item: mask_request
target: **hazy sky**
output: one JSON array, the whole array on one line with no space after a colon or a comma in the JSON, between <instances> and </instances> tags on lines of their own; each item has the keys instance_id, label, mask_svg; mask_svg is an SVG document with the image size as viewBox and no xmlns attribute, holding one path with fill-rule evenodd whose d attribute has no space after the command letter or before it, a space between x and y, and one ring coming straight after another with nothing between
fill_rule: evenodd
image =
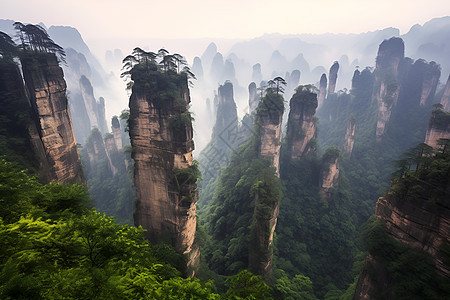
<instances>
[{"instance_id":1,"label":"hazy sky","mask_svg":"<svg viewBox=\"0 0 450 300\"><path fill-rule=\"evenodd\" d=\"M286 34L307 33L359 33L389 27L399 28L403 34L415 23L422 24L432 18L450 15L450 0L331 0L209 0L65 0L0 0L0 18L33 23L43 22L47 25L68 25L76 27L88 41L100 38L122 37L137 38L250 38L259 36L265 33L273 33L277 32Z\"/></svg>"}]
</instances>

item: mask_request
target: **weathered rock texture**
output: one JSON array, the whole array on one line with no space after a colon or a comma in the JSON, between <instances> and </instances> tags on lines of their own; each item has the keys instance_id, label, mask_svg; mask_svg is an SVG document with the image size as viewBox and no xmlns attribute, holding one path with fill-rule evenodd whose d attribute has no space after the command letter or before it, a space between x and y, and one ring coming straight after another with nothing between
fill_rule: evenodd
<instances>
[{"instance_id":1,"label":"weathered rock texture","mask_svg":"<svg viewBox=\"0 0 450 300\"><path fill-rule=\"evenodd\" d=\"M181 253L185 255L188 275L193 275L199 262L199 248L195 242L196 222L196 203L198 199L197 185L188 178L183 179L176 176L179 171L193 166L193 158L192 153L194 149L192 125L187 111L187 106L190 101L187 79L183 74L174 74L160 73L148 77L139 78L134 74L131 79L135 81L129 103L130 111L129 121L131 144L133 149L132 156L134 160L134 177L137 200L135 215L135 224L148 230L147 237L153 242L165 241L171 243ZM159 80L166 82L171 81L172 89L166 85L166 89L146 88L142 80L153 82ZM172 97L161 99L161 95L165 93L177 94ZM182 117L189 117L189 122L180 122Z\"/></svg>"},{"instance_id":2,"label":"weathered rock texture","mask_svg":"<svg viewBox=\"0 0 450 300\"><path fill-rule=\"evenodd\" d=\"M423 106L427 104L434 97L441 73L440 70L440 66L433 62L431 62L427 65L425 62L426 69L423 74L422 85L422 91L420 99L420 105Z\"/></svg>"},{"instance_id":3,"label":"weathered rock texture","mask_svg":"<svg viewBox=\"0 0 450 300\"><path fill-rule=\"evenodd\" d=\"M117 116L114 116L111 121L112 125L111 127L113 136L114 138L115 144L118 150L121 150L123 146L122 145L122 135L121 128L119 120Z\"/></svg>"},{"instance_id":4,"label":"weathered rock texture","mask_svg":"<svg viewBox=\"0 0 450 300\"><path fill-rule=\"evenodd\" d=\"M440 246L445 242L449 243L450 231L450 208L432 203L425 202L418 205L410 202L408 203L397 197L388 195L379 199L376 204L375 217L383 221L389 234L397 240L408 245L413 248L422 250L430 255L433 259L437 270L443 275L450 277L450 271L449 266L444 263L443 258L440 254Z\"/></svg>"},{"instance_id":5,"label":"weathered rock texture","mask_svg":"<svg viewBox=\"0 0 450 300\"><path fill-rule=\"evenodd\" d=\"M55 55L47 53L29 54L25 55L21 58L24 77L34 115L33 117L37 125L38 132L43 146L49 167L47 175L47 181L55 180L59 182L84 183L84 178L79 157L66 95L66 84L64 79L62 70Z\"/></svg>"},{"instance_id":6,"label":"weathered rock texture","mask_svg":"<svg viewBox=\"0 0 450 300\"><path fill-rule=\"evenodd\" d=\"M440 109L435 109L437 110L433 110L429 123L425 139L425 143L437 150L438 146L439 139L450 139L450 113L447 112Z\"/></svg>"},{"instance_id":7,"label":"weathered rock texture","mask_svg":"<svg viewBox=\"0 0 450 300\"><path fill-rule=\"evenodd\" d=\"M321 107L326 97L327 89L327 78L325 73L321 75L319 88L318 101L318 107Z\"/></svg>"},{"instance_id":8,"label":"weathered rock texture","mask_svg":"<svg viewBox=\"0 0 450 300\"><path fill-rule=\"evenodd\" d=\"M348 120L347 125L347 127L345 136L344 147L343 146L345 154L346 153L352 153L353 147L355 142L356 124L356 118L352 117Z\"/></svg>"},{"instance_id":9,"label":"weathered rock texture","mask_svg":"<svg viewBox=\"0 0 450 300\"><path fill-rule=\"evenodd\" d=\"M443 95L440 102L443 106L443 109L446 111L450 111L450 75L449 75L444 91Z\"/></svg>"},{"instance_id":10,"label":"weathered rock texture","mask_svg":"<svg viewBox=\"0 0 450 300\"><path fill-rule=\"evenodd\" d=\"M230 147L232 146L237 134L238 129L238 125L237 110L233 95L233 85L230 81L226 81L224 84L219 86L218 91L218 98L217 109L216 122L212 134L212 139L219 139L222 143L226 143Z\"/></svg>"},{"instance_id":11,"label":"weathered rock texture","mask_svg":"<svg viewBox=\"0 0 450 300\"><path fill-rule=\"evenodd\" d=\"M268 95L264 98L265 100L261 102L258 107L257 118L256 122L258 127L259 146L260 154L263 157L271 160L272 164L276 169L276 173L279 174L279 162L282 133L282 118L284 110L284 106L283 101L279 101L278 97L282 97L274 94L272 95Z\"/></svg>"},{"instance_id":12,"label":"weathered rock texture","mask_svg":"<svg viewBox=\"0 0 450 300\"><path fill-rule=\"evenodd\" d=\"M404 59L404 44L402 39L398 38L393 38L384 41L380 44L376 61L374 92L373 96L378 104L378 113L376 133L376 137L379 142L385 132L386 126L390 119L392 109L396 104L398 99L400 88L398 72L400 62Z\"/></svg>"},{"instance_id":13,"label":"weathered rock texture","mask_svg":"<svg viewBox=\"0 0 450 300\"><path fill-rule=\"evenodd\" d=\"M316 145L314 142L316 135L316 124L315 113L318 105L317 94L305 88L299 88L290 100L290 109L287 130L287 143L291 158L296 159L300 158L316 150Z\"/></svg>"},{"instance_id":14,"label":"weathered rock texture","mask_svg":"<svg viewBox=\"0 0 450 300\"><path fill-rule=\"evenodd\" d=\"M337 80L337 75L339 68L339 64L336 60L331 67L329 71L329 81L328 94L331 94L335 93L336 84Z\"/></svg>"},{"instance_id":15,"label":"weathered rock texture","mask_svg":"<svg viewBox=\"0 0 450 300\"><path fill-rule=\"evenodd\" d=\"M248 88L249 92L249 111L250 115L257 107L258 105L259 95L258 97L257 87L255 83L256 82L251 82Z\"/></svg>"},{"instance_id":16,"label":"weathered rock texture","mask_svg":"<svg viewBox=\"0 0 450 300\"><path fill-rule=\"evenodd\" d=\"M249 248L249 269L256 274L262 275L266 279L270 278L273 262L273 235L276 226L279 209L279 201L268 201L256 191L255 196L255 205L251 238L251 244ZM276 167L276 175L279 176L279 163L281 140L281 127L284 108L282 96L277 94L267 94L261 101L257 109L256 124L258 131L257 135L259 154L261 157L271 160L271 166ZM265 185L268 183L261 183Z\"/></svg>"},{"instance_id":17,"label":"weathered rock texture","mask_svg":"<svg viewBox=\"0 0 450 300\"><path fill-rule=\"evenodd\" d=\"M108 173L112 171L112 164L110 159L107 153L104 140L101 133L98 128L94 128L86 141L85 145L83 148L83 157L87 157L88 159L84 166L88 175L91 171L93 167L94 169L100 161L104 160L108 160ZM109 176L112 174L104 174Z\"/></svg>"},{"instance_id":18,"label":"weathered rock texture","mask_svg":"<svg viewBox=\"0 0 450 300\"><path fill-rule=\"evenodd\" d=\"M385 299L395 299L404 298L408 291L404 289L404 285L409 283L403 282L403 288L398 285L403 276L413 275L407 274L409 266L405 263L413 257L422 259L424 264L429 264L431 270L423 267L427 275L415 274L421 279L414 284L422 284L421 291L431 287L437 295L449 290L436 281L442 278L445 283L450 277L450 267L445 249L450 243L450 205L448 195L450 191L450 173L445 171L437 175L442 165L448 167L448 156L442 151L433 158L427 157L433 161L432 166L422 165L412 174L408 172L394 181L392 186L384 197L380 197L376 204L375 219L381 221L383 232L375 231L365 234L369 240L369 254L355 290L355 299L373 299L377 294ZM401 242L397 245L388 241L390 239ZM411 284L411 288L417 291L418 287ZM411 256L413 252L421 256ZM403 297L399 297L398 292L403 293Z\"/></svg>"},{"instance_id":19,"label":"weathered rock texture","mask_svg":"<svg viewBox=\"0 0 450 300\"><path fill-rule=\"evenodd\" d=\"M339 176L339 150L335 149L329 149L324 155L322 165L322 169L320 183L320 196L323 198L329 198L330 196L331 189L337 184Z\"/></svg>"},{"instance_id":20,"label":"weathered rock texture","mask_svg":"<svg viewBox=\"0 0 450 300\"><path fill-rule=\"evenodd\" d=\"M18 67L12 60L0 59L0 153L19 163L25 168L37 172L40 178L47 182L47 175L49 171L49 165L47 160L45 151L38 129L39 124L37 119L33 118L34 112L27 96L20 71Z\"/></svg>"}]
</instances>

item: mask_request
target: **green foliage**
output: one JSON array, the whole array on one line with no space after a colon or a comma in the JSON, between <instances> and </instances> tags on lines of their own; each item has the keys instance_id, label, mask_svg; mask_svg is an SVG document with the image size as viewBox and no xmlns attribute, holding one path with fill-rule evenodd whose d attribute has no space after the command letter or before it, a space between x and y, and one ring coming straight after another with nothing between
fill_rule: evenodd
<instances>
[{"instance_id":1,"label":"green foliage","mask_svg":"<svg viewBox=\"0 0 450 300\"><path fill-rule=\"evenodd\" d=\"M20 171L17 166L2 159L0 166L0 194L2 205L0 224L0 298L5 299L201 299L216 299L220 296L211 291L215 288L211 282L203 283L196 279L185 279L180 277L181 273L175 267L183 260L172 247L162 244L154 247L144 238L144 229L117 224L114 219L93 210L87 212L84 204L89 200L84 187L56 184L42 185L24 171Z\"/></svg>"},{"instance_id":2,"label":"green foliage","mask_svg":"<svg viewBox=\"0 0 450 300\"><path fill-rule=\"evenodd\" d=\"M223 170L208 212L205 226L212 238L212 243L203 251L211 269L220 274L234 274L248 267L248 261L249 249L252 237L256 233L252 232L252 221L255 216L264 217L278 202L281 196L281 185L275 174L275 169L270 166L270 162L259 157L256 150L256 143L254 139L234 154L228 167ZM255 197L256 192L259 196L257 204Z\"/></svg>"},{"instance_id":3,"label":"green foliage","mask_svg":"<svg viewBox=\"0 0 450 300\"><path fill-rule=\"evenodd\" d=\"M283 149L280 161L281 179L284 187L283 198L280 203L280 211L276 231L277 235L276 246L276 267L283 270L292 277L298 274L303 274L311 278L317 296L324 297L327 290L327 285L333 284L337 290L343 289L350 283L354 276L351 267L357 251L357 231L354 224L357 218L353 212L347 209L350 205L348 186L343 170L341 169L339 185L333 190L329 199L322 199L319 195L320 188L319 184L322 168L322 160L314 157L306 158L299 160L292 160L287 152ZM339 150L331 149L329 155L339 155Z\"/></svg>"},{"instance_id":4,"label":"green foliage","mask_svg":"<svg viewBox=\"0 0 450 300\"><path fill-rule=\"evenodd\" d=\"M225 299L236 299L234 300L244 299L248 300L255 299L273 299L270 295L271 289L264 281L261 276L254 275L250 272L246 270L243 270L237 274L227 278L226 283L229 289L227 291L225 295Z\"/></svg>"},{"instance_id":5,"label":"green foliage","mask_svg":"<svg viewBox=\"0 0 450 300\"><path fill-rule=\"evenodd\" d=\"M301 300L313 300L318 299L314 296L313 289L311 280L307 277L301 274L290 278L282 271L280 271L281 277L277 279L275 284L273 288L274 290L273 294L275 299L281 299L292 300L296 299Z\"/></svg>"},{"instance_id":6,"label":"green foliage","mask_svg":"<svg viewBox=\"0 0 450 300\"><path fill-rule=\"evenodd\" d=\"M449 295L450 291L450 285L447 279L437 274L434 264L430 257L425 253L420 250L411 248L407 245L397 241L391 236L387 234L384 224L379 220L374 220L372 217L364 226L362 234L362 239L365 245L376 261L384 267L388 273L390 280L388 287L373 287L380 294L371 296L385 297L391 294L395 295L395 299L442 299ZM368 268L370 277L374 279L377 275L369 262ZM378 281L373 280L374 284Z\"/></svg>"}]
</instances>

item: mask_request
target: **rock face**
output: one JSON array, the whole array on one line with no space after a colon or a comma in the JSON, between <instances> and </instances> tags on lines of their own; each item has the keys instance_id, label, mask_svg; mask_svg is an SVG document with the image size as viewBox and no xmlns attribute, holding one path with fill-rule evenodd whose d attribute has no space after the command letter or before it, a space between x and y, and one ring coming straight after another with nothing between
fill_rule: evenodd
<instances>
[{"instance_id":1,"label":"rock face","mask_svg":"<svg viewBox=\"0 0 450 300\"><path fill-rule=\"evenodd\" d=\"M290 109L287 130L287 143L291 158L296 159L300 158L316 150L316 145L312 142L316 135L316 126L315 113L318 105L317 94L305 88L299 88L290 100Z\"/></svg>"},{"instance_id":2,"label":"rock face","mask_svg":"<svg viewBox=\"0 0 450 300\"><path fill-rule=\"evenodd\" d=\"M322 160L322 166L323 166L321 174L320 186L321 190L320 191L320 196L323 198L330 198L330 190L335 186L338 181L339 175L339 150L331 148L326 151Z\"/></svg>"},{"instance_id":3,"label":"rock face","mask_svg":"<svg viewBox=\"0 0 450 300\"><path fill-rule=\"evenodd\" d=\"M255 110L258 105L258 100L259 100L258 96L257 89L255 82L251 82L248 88L249 92L249 112L250 114Z\"/></svg>"},{"instance_id":4,"label":"rock face","mask_svg":"<svg viewBox=\"0 0 450 300\"><path fill-rule=\"evenodd\" d=\"M117 116L114 116L112 119L112 127L111 125L112 133L114 138L115 144L118 150L121 150L122 148L122 137L121 128L119 120Z\"/></svg>"},{"instance_id":5,"label":"rock face","mask_svg":"<svg viewBox=\"0 0 450 300\"><path fill-rule=\"evenodd\" d=\"M258 131L260 155L271 160L272 164L276 169L276 173L279 174L279 162L282 133L282 118L284 110L283 100L280 102L277 94L269 95L264 98L265 100L259 103L256 124L259 126Z\"/></svg>"},{"instance_id":6,"label":"rock face","mask_svg":"<svg viewBox=\"0 0 450 300\"><path fill-rule=\"evenodd\" d=\"M450 277L450 267L444 263L443 258L440 254L440 246L445 242L449 243L450 229L450 208L443 206L425 202L418 205L411 203L406 203L397 197L388 195L387 197L382 197L377 201L375 213L375 218L383 221L389 234L397 240L413 248L422 250L430 255L433 259L437 269L442 275Z\"/></svg>"},{"instance_id":7,"label":"rock face","mask_svg":"<svg viewBox=\"0 0 450 300\"><path fill-rule=\"evenodd\" d=\"M446 111L450 111L450 74L449 76L444 90L444 94L443 95L440 103L443 105L443 109Z\"/></svg>"},{"instance_id":8,"label":"rock face","mask_svg":"<svg viewBox=\"0 0 450 300\"><path fill-rule=\"evenodd\" d=\"M218 139L232 146L233 141L236 137L238 129L238 125L237 110L233 95L233 85L230 81L226 81L224 84L219 86L218 91L218 97L217 110L216 121L215 125L213 129L212 138L214 139Z\"/></svg>"},{"instance_id":9,"label":"rock face","mask_svg":"<svg viewBox=\"0 0 450 300\"><path fill-rule=\"evenodd\" d=\"M430 258L430 262L434 267L435 276L430 283L422 277L421 284L427 285L435 284L436 293L442 293L441 287L434 281L442 277L445 283L450 276L450 267L445 260L443 246L449 244L450 224L450 210L448 198L445 194L449 192L450 182L447 174L447 178L441 178L438 189L444 188L441 195L429 202L430 190L436 191L435 186L427 189L427 179L405 184L405 189L391 189L385 196L380 198L376 204L375 219L380 221L388 237L392 238L408 248L412 249L425 256L420 259L424 260ZM398 299L394 289L395 285L391 273L392 269L405 274L405 270L400 268L405 268L404 262L394 260L390 262L391 268L387 265L390 259L385 257L392 254L375 249L372 254L370 249L365 261L365 266L359 277L355 292L354 299L374 299L374 295L383 294L383 299ZM414 198L417 193L417 184L422 187L424 192L429 195L422 195L418 198ZM393 253L397 252L393 257L400 251L392 248ZM426 276L433 276L428 269ZM417 290L416 285L411 287ZM392 268L392 263L397 266ZM407 294L408 291L401 291ZM399 180L409 180L405 178ZM399 280L398 275L395 280Z\"/></svg>"},{"instance_id":10,"label":"rock face","mask_svg":"<svg viewBox=\"0 0 450 300\"><path fill-rule=\"evenodd\" d=\"M319 88L318 103L318 107L321 107L326 97L327 91L327 78L325 73L321 75Z\"/></svg>"},{"instance_id":11,"label":"rock face","mask_svg":"<svg viewBox=\"0 0 450 300\"><path fill-rule=\"evenodd\" d=\"M422 91L420 99L420 105L422 106L426 105L426 103L433 99L433 98L435 94L438 82L441 74L439 65L433 62L430 62L427 66L426 64L426 69L423 75L422 86Z\"/></svg>"},{"instance_id":12,"label":"rock face","mask_svg":"<svg viewBox=\"0 0 450 300\"><path fill-rule=\"evenodd\" d=\"M273 235L276 225L279 212L279 201L271 201L271 203L267 203L267 199L264 199L264 195L260 195L258 190L254 197L255 206L254 210L251 243L249 249L249 270L267 279L271 276L273 261ZM276 168L276 174L279 178L279 162L281 142L281 132L282 118L284 110L283 99L281 95L275 94L267 94L261 101L257 110L256 122L258 130L257 140L260 156L269 160L272 166ZM268 183L262 183L263 185Z\"/></svg>"},{"instance_id":13,"label":"rock face","mask_svg":"<svg viewBox=\"0 0 450 300\"><path fill-rule=\"evenodd\" d=\"M377 100L378 106L378 112L376 133L376 137L379 142L385 132L386 125L390 119L393 107L395 107L398 99L400 88L398 71L400 62L404 59L404 44L402 39L398 38L392 38L382 42L379 47L378 54L376 60L375 78L373 99Z\"/></svg>"},{"instance_id":14,"label":"rock face","mask_svg":"<svg viewBox=\"0 0 450 300\"><path fill-rule=\"evenodd\" d=\"M356 118L350 118L347 123L347 127L345 137L344 147L344 152L346 153L350 153L351 155L355 141L356 125Z\"/></svg>"},{"instance_id":15,"label":"rock face","mask_svg":"<svg viewBox=\"0 0 450 300\"><path fill-rule=\"evenodd\" d=\"M260 84L262 80L261 64L257 63L258 64L253 65L252 70L252 81L256 83L256 84Z\"/></svg>"},{"instance_id":16,"label":"rock face","mask_svg":"<svg viewBox=\"0 0 450 300\"><path fill-rule=\"evenodd\" d=\"M439 139L450 139L450 113L447 112L440 109L435 109L432 113L427 130L425 139L425 143L432 147L436 149L438 148L438 143Z\"/></svg>"},{"instance_id":17,"label":"rock face","mask_svg":"<svg viewBox=\"0 0 450 300\"><path fill-rule=\"evenodd\" d=\"M99 162L104 159L108 160L108 174L112 169L112 164L110 158L108 157L104 141L101 133L98 128L94 128L91 133L87 140L85 145L83 148L83 157L86 156L88 157L88 162L85 166L87 173L88 174L95 165Z\"/></svg>"},{"instance_id":18,"label":"rock face","mask_svg":"<svg viewBox=\"0 0 450 300\"><path fill-rule=\"evenodd\" d=\"M132 155L134 162L134 178L137 200L135 215L135 224L148 230L147 236L151 242L170 242L186 259L187 275L193 276L199 264L199 248L195 242L196 222L196 203L198 199L198 193L196 185L189 176L185 176L183 172L189 170L194 164L192 153L194 149L192 124L187 109L190 99L186 76L182 74L171 74L154 72L154 74L143 78L133 75L131 79L135 81L129 103L130 110L129 131L133 150ZM147 88L144 83L158 81L172 81L170 86L176 86L176 91L166 85L166 89ZM165 93L171 93L174 97L159 98Z\"/></svg>"},{"instance_id":19,"label":"rock face","mask_svg":"<svg viewBox=\"0 0 450 300\"><path fill-rule=\"evenodd\" d=\"M331 94L335 93L336 84L337 80L337 75L339 68L339 64L336 60L331 67L329 71L329 81L328 94Z\"/></svg>"},{"instance_id":20,"label":"rock face","mask_svg":"<svg viewBox=\"0 0 450 300\"><path fill-rule=\"evenodd\" d=\"M37 128L45 153L49 167L47 175L47 181L55 180L62 183L84 183L84 178L79 157L66 95L66 84L64 79L62 70L55 55L47 53L40 53L42 54L25 55L21 58L24 77L34 115L33 118L38 125Z\"/></svg>"}]
</instances>

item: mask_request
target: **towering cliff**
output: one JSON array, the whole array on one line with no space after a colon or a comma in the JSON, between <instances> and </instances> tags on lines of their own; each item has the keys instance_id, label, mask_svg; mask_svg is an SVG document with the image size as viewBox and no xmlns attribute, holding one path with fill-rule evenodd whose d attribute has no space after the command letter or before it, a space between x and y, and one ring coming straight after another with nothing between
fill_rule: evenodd
<instances>
[{"instance_id":1,"label":"towering cliff","mask_svg":"<svg viewBox=\"0 0 450 300\"><path fill-rule=\"evenodd\" d=\"M345 135L344 147L344 152L347 153L352 153L353 147L355 142L356 124L356 118L352 115L347 122L347 127Z\"/></svg>"},{"instance_id":2,"label":"towering cliff","mask_svg":"<svg viewBox=\"0 0 450 300\"><path fill-rule=\"evenodd\" d=\"M55 180L59 182L63 182L84 183L84 178L79 157L66 95L66 84L63 76L63 72L58 62L56 55L52 53L23 53L21 57L22 68L26 86L30 98L30 102L33 109L33 118L37 124L39 135L41 139L49 167L47 175L47 181Z\"/></svg>"},{"instance_id":3,"label":"towering cliff","mask_svg":"<svg viewBox=\"0 0 450 300\"><path fill-rule=\"evenodd\" d=\"M107 161L107 168L104 172L103 177L109 177L112 172L112 164L110 158L108 157L104 141L101 133L98 128L94 128L89 136L83 149L83 155L89 159L83 163L86 170L89 179L89 173L98 167L97 164L103 160Z\"/></svg>"},{"instance_id":4,"label":"towering cliff","mask_svg":"<svg viewBox=\"0 0 450 300\"><path fill-rule=\"evenodd\" d=\"M425 139L425 143L434 148L438 148L440 139L450 139L450 113L438 108L433 111L430 118L428 127Z\"/></svg>"},{"instance_id":5,"label":"towering cliff","mask_svg":"<svg viewBox=\"0 0 450 300\"><path fill-rule=\"evenodd\" d=\"M249 269L253 272L261 275L267 279L270 278L273 265L273 236L277 222L277 218L279 213L279 196L271 186L271 182L265 178L265 180L257 182L256 186L252 187L255 205L253 214L252 229L250 235ZM258 129L257 140L256 140L259 151L261 157L270 161L270 167L275 167L276 175L279 176L279 171L281 139L281 127L284 108L283 98L280 94L267 93L258 106L257 111L256 122Z\"/></svg>"},{"instance_id":6,"label":"towering cliff","mask_svg":"<svg viewBox=\"0 0 450 300\"><path fill-rule=\"evenodd\" d=\"M198 199L197 184L198 171L192 155L194 148L192 137L193 133L190 114L188 110L188 105L190 101L187 74L177 72L171 68L167 68L163 60L160 65L143 61L131 68L131 79L134 83L129 103L130 110L129 125L131 144L133 149L132 156L134 160L134 178L137 199L135 215L135 224L147 229L147 237L154 242L167 241L186 257L187 274L192 276L196 271L199 261L199 248L195 242L196 220L196 203Z\"/></svg>"},{"instance_id":7,"label":"towering cliff","mask_svg":"<svg viewBox=\"0 0 450 300\"><path fill-rule=\"evenodd\" d=\"M279 162L281 142L282 118L284 110L284 101L281 95L272 93L268 93L261 101L258 106L257 113L256 122L258 129L259 154L263 157L268 159L271 161L271 165L275 167L277 175L279 172Z\"/></svg>"},{"instance_id":8,"label":"towering cliff","mask_svg":"<svg viewBox=\"0 0 450 300\"><path fill-rule=\"evenodd\" d=\"M273 235L277 220L281 195L281 188L278 171L281 141L281 127L283 111L283 99L281 95L268 90L266 95L262 98L256 110L255 121L248 115L243 118L238 135L244 137L245 144L234 149L227 167L221 170L217 179L204 188L206 193L212 187L214 192L208 205L207 227L213 241L205 254L209 267L220 274L231 275L245 269L269 279L272 271L273 257ZM250 126L251 130L244 130Z\"/></svg>"},{"instance_id":9,"label":"towering cliff","mask_svg":"<svg viewBox=\"0 0 450 300\"><path fill-rule=\"evenodd\" d=\"M327 91L327 78L325 73L321 75L319 86L318 103L318 107L320 107L323 103L326 97Z\"/></svg>"},{"instance_id":10,"label":"towering cliff","mask_svg":"<svg viewBox=\"0 0 450 300\"><path fill-rule=\"evenodd\" d=\"M316 125L315 112L318 105L317 94L307 86L300 86L290 101L290 109L287 130L287 143L290 153L291 159L297 159L310 153L316 151L316 145L315 141L316 131Z\"/></svg>"},{"instance_id":11,"label":"towering cliff","mask_svg":"<svg viewBox=\"0 0 450 300\"><path fill-rule=\"evenodd\" d=\"M376 137L379 142L385 132L386 126L390 119L392 108L396 105L398 98L400 89L399 74L398 74L400 62L404 59L404 44L402 39L398 38L392 38L382 42L379 47L378 54L376 60L375 78L373 98L378 102L378 114L376 132Z\"/></svg>"},{"instance_id":12,"label":"towering cliff","mask_svg":"<svg viewBox=\"0 0 450 300\"><path fill-rule=\"evenodd\" d=\"M328 148L322 159L322 168L320 182L320 196L323 198L330 198L330 190L335 186L338 181L339 175L339 157L340 153L337 148Z\"/></svg>"},{"instance_id":13,"label":"towering cliff","mask_svg":"<svg viewBox=\"0 0 450 300\"><path fill-rule=\"evenodd\" d=\"M237 134L238 128L237 110L233 95L233 85L230 81L226 81L224 84L219 86L218 91L218 100L217 107L216 122L212 134L212 139L218 140L221 142L228 144L228 147L231 147Z\"/></svg>"},{"instance_id":14,"label":"towering cliff","mask_svg":"<svg viewBox=\"0 0 450 300\"><path fill-rule=\"evenodd\" d=\"M450 111L450 74L447 81L447 82L445 86L444 92L440 103L442 104L444 110L446 111Z\"/></svg>"},{"instance_id":15,"label":"towering cliff","mask_svg":"<svg viewBox=\"0 0 450 300\"><path fill-rule=\"evenodd\" d=\"M106 124L105 115L105 105L104 100L101 96L98 102L94 95L93 88L88 78L84 75L80 77L79 86L84 103L89 117L91 128L98 128L103 134L108 132Z\"/></svg>"},{"instance_id":16,"label":"towering cliff","mask_svg":"<svg viewBox=\"0 0 450 300\"><path fill-rule=\"evenodd\" d=\"M387 193L377 201L375 213L375 221L368 223L363 233L363 239L369 251L355 291L355 299L373 299L377 298L394 299L417 297L423 299L440 299L449 295L450 289L448 282L450 275L450 268L448 257L450 226L450 206L448 194L450 190L450 158L447 152L437 152L436 157L422 156L422 162L409 161L418 169L414 171L402 171L401 177L395 180Z\"/></svg>"},{"instance_id":17,"label":"towering cliff","mask_svg":"<svg viewBox=\"0 0 450 300\"><path fill-rule=\"evenodd\" d=\"M0 105L2 109L0 111L0 152L4 155L22 165L22 167L37 172L44 181L48 181L47 176L49 169L44 147L40 138L38 128L39 124L33 119L34 113L32 109L23 84L23 80L18 67L12 59L4 58L0 58Z\"/></svg>"},{"instance_id":18,"label":"towering cliff","mask_svg":"<svg viewBox=\"0 0 450 300\"><path fill-rule=\"evenodd\" d=\"M248 88L249 94L249 112L250 114L255 110L258 105L258 101L259 97L257 91L257 87L254 81L251 83L250 83Z\"/></svg>"},{"instance_id":19,"label":"towering cliff","mask_svg":"<svg viewBox=\"0 0 450 300\"><path fill-rule=\"evenodd\" d=\"M335 93L336 84L337 80L337 74L339 70L339 64L336 60L330 68L329 73L329 79L328 94L331 94Z\"/></svg>"},{"instance_id":20,"label":"towering cliff","mask_svg":"<svg viewBox=\"0 0 450 300\"><path fill-rule=\"evenodd\" d=\"M262 75L261 68L261 64L257 63L258 64L253 65L252 70L252 81L256 83L256 84L260 84L263 78Z\"/></svg>"},{"instance_id":21,"label":"towering cliff","mask_svg":"<svg viewBox=\"0 0 450 300\"><path fill-rule=\"evenodd\" d=\"M122 149L122 137L121 128L119 120L117 116L115 116L112 118L111 125L112 132L117 149L120 150Z\"/></svg>"},{"instance_id":22,"label":"towering cliff","mask_svg":"<svg viewBox=\"0 0 450 300\"><path fill-rule=\"evenodd\" d=\"M430 100L433 100L434 96L441 73L440 66L433 61L428 64L424 61L423 62L425 65L425 69L423 73L422 85L422 91L420 99L420 105L423 106L430 102Z\"/></svg>"}]
</instances>

